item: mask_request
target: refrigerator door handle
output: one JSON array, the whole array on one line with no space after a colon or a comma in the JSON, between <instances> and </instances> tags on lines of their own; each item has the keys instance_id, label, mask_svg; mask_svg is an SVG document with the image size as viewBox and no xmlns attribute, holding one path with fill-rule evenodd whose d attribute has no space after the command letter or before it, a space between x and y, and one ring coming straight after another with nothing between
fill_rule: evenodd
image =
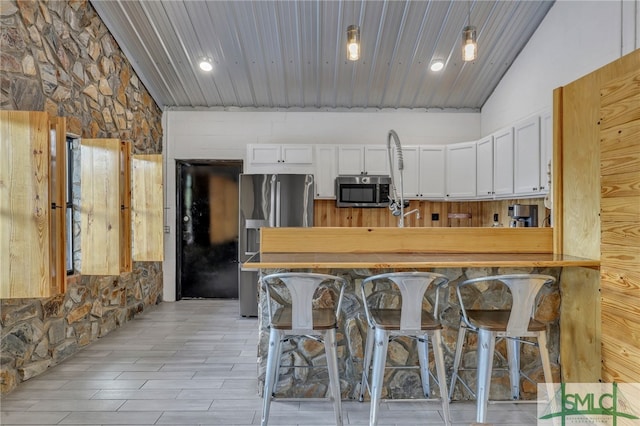
<instances>
[{"instance_id":1,"label":"refrigerator door handle","mask_svg":"<svg viewBox=\"0 0 640 426\"><path fill-rule=\"evenodd\" d=\"M272 175L270 185L271 188L270 193L270 200L269 223L269 227L275 227L276 225L275 219L276 211L275 212L276 206L276 175Z\"/></svg>"},{"instance_id":2,"label":"refrigerator door handle","mask_svg":"<svg viewBox=\"0 0 640 426\"><path fill-rule=\"evenodd\" d=\"M281 225L281 211L280 213L281 207L281 185L280 181L277 181L276 186L276 203L275 205L277 210L276 213L276 227L280 227Z\"/></svg>"}]
</instances>

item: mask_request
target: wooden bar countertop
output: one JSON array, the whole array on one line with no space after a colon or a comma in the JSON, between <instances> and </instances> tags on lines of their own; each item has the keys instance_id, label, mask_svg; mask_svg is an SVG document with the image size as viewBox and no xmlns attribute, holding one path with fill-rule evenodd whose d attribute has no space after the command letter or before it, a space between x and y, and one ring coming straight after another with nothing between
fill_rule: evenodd
<instances>
[{"instance_id":1,"label":"wooden bar countertop","mask_svg":"<svg viewBox=\"0 0 640 426\"><path fill-rule=\"evenodd\" d=\"M463 267L577 267L599 268L601 261L552 253L552 228L353 228L262 228L261 233L261 251L242 265L247 269L283 268L287 269L364 268L421 269Z\"/></svg>"}]
</instances>

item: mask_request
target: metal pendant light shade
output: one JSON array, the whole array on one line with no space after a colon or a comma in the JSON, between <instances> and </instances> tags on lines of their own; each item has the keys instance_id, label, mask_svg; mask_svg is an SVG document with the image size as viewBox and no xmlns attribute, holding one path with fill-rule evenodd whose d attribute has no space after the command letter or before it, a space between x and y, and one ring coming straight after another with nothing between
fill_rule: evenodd
<instances>
[{"instance_id":1,"label":"metal pendant light shade","mask_svg":"<svg viewBox=\"0 0 640 426\"><path fill-rule=\"evenodd\" d=\"M358 60L360 56L360 27L357 25L350 25L347 29L347 58L352 61Z\"/></svg>"},{"instance_id":2,"label":"metal pendant light shade","mask_svg":"<svg viewBox=\"0 0 640 426\"><path fill-rule=\"evenodd\" d=\"M474 61L477 57L477 49L476 26L468 26L464 27L463 31L462 40L462 57L464 61Z\"/></svg>"}]
</instances>

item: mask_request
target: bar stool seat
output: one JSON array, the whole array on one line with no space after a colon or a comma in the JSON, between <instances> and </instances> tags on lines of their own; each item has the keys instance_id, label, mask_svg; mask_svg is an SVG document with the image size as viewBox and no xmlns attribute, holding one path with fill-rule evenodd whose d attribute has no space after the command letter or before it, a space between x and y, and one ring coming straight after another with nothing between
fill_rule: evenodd
<instances>
[{"instance_id":1,"label":"bar stool seat","mask_svg":"<svg viewBox=\"0 0 640 426\"><path fill-rule=\"evenodd\" d=\"M466 334L469 330L478 333L477 354L477 387L475 395L477 402L476 422L485 423L488 402L496 340L500 338L506 339L512 398L518 400L520 393L520 343L528 343L538 347L545 379L548 386L552 384L552 373L547 344L546 325L534 319L536 297L544 285L554 283L556 278L547 275L533 274L512 274L508 275L497 275L470 279L458 284L456 291L462 314L454 358L453 370L449 390L449 399L453 397L456 382L460 381L472 394L471 390L459 375ZM491 283L499 284L496 290L506 286L512 298L511 309L466 309L462 288L469 286L486 288ZM535 338L537 343L522 339L526 337Z\"/></svg>"},{"instance_id":2,"label":"bar stool seat","mask_svg":"<svg viewBox=\"0 0 640 426\"><path fill-rule=\"evenodd\" d=\"M270 406L278 379L278 373L282 349L282 342L289 337L300 336L309 337L324 343L329 377L329 387L333 402L336 425L342 426L343 422L339 376L338 371L336 333L340 318L341 308L346 282L344 278L332 275L312 273L285 272L272 274L260 277L260 284L267 292L270 335L264 386L263 407L261 425L266 426L269 418ZM337 288L339 292L334 308L313 308L315 292L324 283ZM272 292L276 293L275 288L283 285L287 290L289 302L278 292L278 302L281 306L272 312Z\"/></svg>"},{"instance_id":3,"label":"bar stool seat","mask_svg":"<svg viewBox=\"0 0 640 426\"><path fill-rule=\"evenodd\" d=\"M501 331L505 331L511 314L511 310L466 310L469 321L477 327L497 332ZM546 331L546 325L534 319L531 319L527 327L528 331Z\"/></svg>"},{"instance_id":4,"label":"bar stool seat","mask_svg":"<svg viewBox=\"0 0 640 426\"><path fill-rule=\"evenodd\" d=\"M374 275L363 280L361 284L361 292L369 327L366 339L360 397L360 402L364 400L365 392L368 388L371 396L370 426L377 425L383 380L389 341L395 337L406 336L416 340L419 357L419 365L424 396L430 397L430 377L428 357L428 342L430 337L433 341L433 348L438 386L440 391L445 424L450 425L450 421L445 369L441 335L442 326L437 318L438 312L439 290L448 283L448 278L439 274L427 272L399 272ZM368 296L366 288L371 283L373 287L379 282L387 293L388 282L392 282L401 297L401 308L378 306L386 303L375 297ZM423 302L425 294L431 287L435 287L435 301L431 310L423 309ZM371 383L369 383L369 371L371 367Z\"/></svg>"}]
</instances>

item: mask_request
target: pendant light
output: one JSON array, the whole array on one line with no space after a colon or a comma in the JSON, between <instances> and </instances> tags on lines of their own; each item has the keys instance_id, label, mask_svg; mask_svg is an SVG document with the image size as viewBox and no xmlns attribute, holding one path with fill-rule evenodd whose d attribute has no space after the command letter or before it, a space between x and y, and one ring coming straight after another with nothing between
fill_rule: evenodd
<instances>
[{"instance_id":1,"label":"pendant light","mask_svg":"<svg viewBox=\"0 0 640 426\"><path fill-rule=\"evenodd\" d=\"M462 37L462 57L464 62L473 61L477 58L477 48L476 27L470 25L470 2L468 2L468 25L463 28Z\"/></svg>"},{"instance_id":2,"label":"pendant light","mask_svg":"<svg viewBox=\"0 0 640 426\"><path fill-rule=\"evenodd\" d=\"M350 25L347 29L347 58L352 61L357 61L360 57L360 27L357 25Z\"/></svg>"}]
</instances>

